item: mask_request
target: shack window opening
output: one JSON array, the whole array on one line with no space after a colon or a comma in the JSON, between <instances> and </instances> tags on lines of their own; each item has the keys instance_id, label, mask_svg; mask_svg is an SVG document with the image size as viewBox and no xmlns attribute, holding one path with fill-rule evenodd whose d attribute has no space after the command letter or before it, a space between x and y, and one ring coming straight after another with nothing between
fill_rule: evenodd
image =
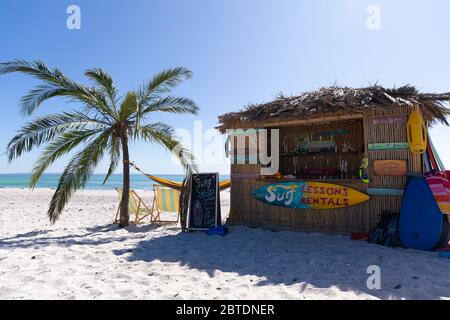
<instances>
[{"instance_id":1,"label":"shack window opening","mask_svg":"<svg viewBox=\"0 0 450 320\"><path fill-rule=\"evenodd\" d=\"M364 156L364 140L363 121L359 119L316 124L284 127L280 127L280 143L279 147L280 159L279 164L281 177L285 179L341 180L349 180L358 179L358 171L362 160Z\"/></svg>"}]
</instances>

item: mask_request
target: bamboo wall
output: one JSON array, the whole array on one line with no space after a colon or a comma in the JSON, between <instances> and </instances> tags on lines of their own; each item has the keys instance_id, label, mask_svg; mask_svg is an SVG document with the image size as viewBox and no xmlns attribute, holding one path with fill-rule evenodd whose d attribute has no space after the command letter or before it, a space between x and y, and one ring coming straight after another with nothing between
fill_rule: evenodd
<instances>
[{"instance_id":1,"label":"bamboo wall","mask_svg":"<svg viewBox=\"0 0 450 320\"><path fill-rule=\"evenodd\" d=\"M399 212L401 203L401 196L371 196L369 200L361 204L345 208L329 210L294 209L272 206L255 199L252 194L257 188L280 181L259 178L259 165L241 164L232 164L231 169L231 206L229 220L229 224L238 224L275 229L294 229L332 233L368 232L377 222L381 213L385 210L389 210L393 212ZM367 143L406 142L406 124L382 124L369 126L368 117L382 115L408 114L410 110L395 108L395 110L372 111L363 115L363 136L355 139L362 139L366 148L362 151L362 155L369 157L369 173L370 183L366 184L356 179L344 180L322 181L346 186L364 192L368 187L398 188L403 189L406 182L406 177L379 177L374 175L372 170L373 160L382 160L387 159L407 161L409 172L422 172L422 165L421 156L412 154L409 150L381 151L367 151ZM330 126L339 126L339 123L335 123Z\"/></svg>"}]
</instances>

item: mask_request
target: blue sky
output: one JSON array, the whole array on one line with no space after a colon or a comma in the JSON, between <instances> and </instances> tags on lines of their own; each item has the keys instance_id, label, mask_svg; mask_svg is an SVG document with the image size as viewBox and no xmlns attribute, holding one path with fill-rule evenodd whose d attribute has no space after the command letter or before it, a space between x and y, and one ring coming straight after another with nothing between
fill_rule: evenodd
<instances>
[{"instance_id":1,"label":"blue sky","mask_svg":"<svg viewBox=\"0 0 450 320\"><path fill-rule=\"evenodd\" d=\"M155 115L155 120L167 122L177 128L193 129L194 120L202 120L205 128L217 126L217 115L236 110L249 103L271 101L278 92L294 94L333 84L360 87L377 82L388 87L413 84L422 91L435 92L450 92L450 42L449 1L373 0L302 0L133 0L129 1L97 0L42 0L38 1L2 0L0 4L0 62L15 59L42 59L52 66L57 66L75 80L84 81L83 72L86 68L101 67L111 73L122 91L133 89L162 69L182 65L192 70L195 77L179 87L174 93L194 99L202 109L198 116ZM26 120L18 115L18 103L21 96L38 82L21 75L0 76L0 107L2 111L1 121L0 150L5 150L7 142ZM157 173L181 172L181 168L173 165L168 154L155 146L138 144L131 147L131 158L147 171ZM0 159L0 173L29 172L38 153L34 152L9 165L3 155ZM450 129L439 126L432 130L432 137L446 165L450 167L450 149L446 146ZM81 30L66 29L66 7L76 3L81 9ZM378 31L367 28L367 8L374 3L381 9L381 27ZM38 115L75 107L57 101L43 105ZM50 172L60 172L67 161L66 157L51 167ZM227 172L228 166L204 166L202 170ZM97 172L106 172L107 163L103 162Z\"/></svg>"}]
</instances>

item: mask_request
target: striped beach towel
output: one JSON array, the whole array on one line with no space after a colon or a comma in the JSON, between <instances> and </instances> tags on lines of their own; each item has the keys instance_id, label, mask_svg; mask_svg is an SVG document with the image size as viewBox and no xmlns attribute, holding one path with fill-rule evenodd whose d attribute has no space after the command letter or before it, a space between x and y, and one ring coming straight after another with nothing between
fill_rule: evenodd
<instances>
[{"instance_id":1,"label":"striped beach towel","mask_svg":"<svg viewBox=\"0 0 450 320\"><path fill-rule=\"evenodd\" d=\"M450 215L450 171L433 171L425 174L425 178L443 215L444 214Z\"/></svg>"}]
</instances>

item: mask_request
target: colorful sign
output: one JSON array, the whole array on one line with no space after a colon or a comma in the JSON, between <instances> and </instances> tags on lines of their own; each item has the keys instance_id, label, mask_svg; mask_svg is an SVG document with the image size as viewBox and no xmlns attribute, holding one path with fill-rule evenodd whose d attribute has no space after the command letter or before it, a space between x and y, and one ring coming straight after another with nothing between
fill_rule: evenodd
<instances>
[{"instance_id":1,"label":"colorful sign","mask_svg":"<svg viewBox=\"0 0 450 320\"><path fill-rule=\"evenodd\" d=\"M234 137L241 136L249 136L254 135L260 133L258 132L264 129L254 128L249 128L247 129L243 129L227 130L228 133L229 131L229 137L236 136Z\"/></svg>"},{"instance_id":2,"label":"colorful sign","mask_svg":"<svg viewBox=\"0 0 450 320\"><path fill-rule=\"evenodd\" d=\"M383 116L379 116L369 117L369 124L371 125L390 124L402 124L407 122L408 118L409 117L405 114L406 115L397 115Z\"/></svg>"},{"instance_id":3,"label":"colorful sign","mask_svg":"<svg viewBox=\"0 0 450 320\"><path fill-rule=\"evenodd\" d=\"M374 143L368 144L368 149L369 151L392 150L402 150L407 149L409 148L409 144L406 142L394 142L392 143Z\"/></svg>"},{"instance_id":4,"label":"colorful sign","mask_svg":"<svg viewBox=\"0 0 450 320\"><path fill-rule=\"evenodd\" d=\"M404 192L404 190L403 189L385 188L367 188L366 193L372 196L402 196Z\"/></svg>"},{"instance_id":5,"label":"colorful sign","mask_svg":"<svg viewBox=\"0 0 450 320\"><path fill-rule=\"evenodd\" d=\"M320 136L325 137L332 137L336 136L347 135L351 133L350 130L344 129L338 129L334 130L329 130L317 132L313 133L313 136L316 137Z\"/></svg>"},{"instance_id":6,"label":"colorful sign","mask_svg":"<svg viewBox=\"0 0 450 320\"><path fill-rule=\"evenodd\" d=\"M254 193L255 198L263 202L276 206L292 208L309 209L332 209L343 208L358 204L366 201L370 198L365 194L348 187L328 183L314 182L283 182L272 184L258 188Z\"/></svg>"},{"instance_id":7,"label":"colorful sign","mask_svg":"<svg viewBox=\"0 0 450 320\"><path fill-rule=\"evenodd\" d=\"M307 153L312 152L310 153L319 152L331 152L336 150L336 145L334 140L318 140L314 141L310 141L302 142L297 145L297 152L301 154Z\"/></svg>"},{"instance_id":8,"label":"colorful sign","mask_svg":"<svg viewBox=\"0 0 450 320\"><path fill-rule=\"evenodd\" d=\"M404 160L374 160L373 163L375 175L380 176L406 176L407 172L407 162Z\"/></svg>"},{"instance_id":9,"label":"colorful sign","mask_svg":"<svg viewBox=\"0 0 450 320\"><path fill-rule=\"evenodd\" d=\"M302 133L291 133L286 135L283 139L284 143L286 141L303 141L310 138L310 133L304 132Z\"/></svg>"}]
</instances>

